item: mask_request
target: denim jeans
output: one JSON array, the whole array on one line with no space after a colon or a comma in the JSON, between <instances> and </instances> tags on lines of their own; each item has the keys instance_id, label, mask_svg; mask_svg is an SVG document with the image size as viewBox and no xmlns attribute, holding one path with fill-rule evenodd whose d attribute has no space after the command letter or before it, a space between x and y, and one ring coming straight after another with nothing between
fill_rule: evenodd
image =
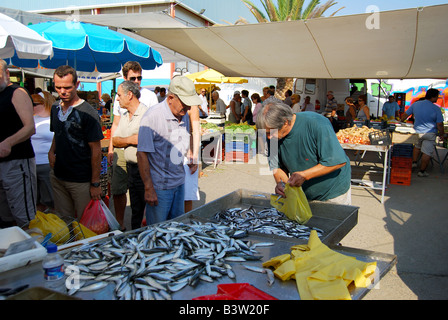
<instances>
[{"instance_id":1,"label":"denim jeans","mask_svg":"<svg viewBox=\"0 0 448 320\"><path fill-rule=\"evenodd\" d=\"M158 202L158 206L150 206L148 203L146 206L146 217L147 225L149 225L169 220L185 214L184 205L184 193L185 195L184 187L184 183L176 188L164 190L156 190Z\"/></svg>"}]
</instances>

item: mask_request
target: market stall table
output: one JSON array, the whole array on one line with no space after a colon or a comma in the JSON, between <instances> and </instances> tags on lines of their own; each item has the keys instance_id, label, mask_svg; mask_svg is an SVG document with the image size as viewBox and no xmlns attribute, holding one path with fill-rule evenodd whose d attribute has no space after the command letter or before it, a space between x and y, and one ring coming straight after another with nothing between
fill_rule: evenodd
<instances>
[{"instance_id":1,"label":"market stall table","mask_svg":"<svg viewBox=\"0 0 448 320\"><path fill-rule=\"evenodd\" d=\"M276 279L272 285L268 283L266 275L248 270L245 266L255 266L260 267L262 263L279 254L289 253L291 246L298 244L305 244L308 240L266 235L250 231L242 240L256 243L269 241L274 244L270 246L257 247L257 255L262 256L261 260L238 262L229 262L236 276L233 280L225 275L210 283L202 281L195 287L186 286L182 290L172 293L172 299L179 300L187 300L216 293L217 285L229 283L247 283L275 298L283 300L295 300L300 299L295 280L283 281ZM364 262L377 262L377 269L374 276L374 285L396 264L396 256L392 255L344 247L336 244L356 225L358 207L328 204L320 202L311 202L310 205L313 211L313 216L308 224L321 227L324 231L324 236L321 240L329 246L332 250L355 258ZM238 206L256 206L260 208L269 207L270 200L270 194L244 190L238 190L196 209L185 215L174 220L186 224L203 221L212 222L215 211ZM9 287L13 288L27 285L31 288L45 286L42 267L41 263L35 263L30 265L5 272L0 274L0 288ZM94 291L78 292L73 297L92 300L114 300L115 283L111 283L102 289ZM352 299L361 299L371 288L351 288L350 292ZM114 239L145 231L147 227L114 236ZM105 242L111 239L104 239L97 242Z\"/></svg>"},{"instance_id":2,"label":"market stall table","mask_svg":"<svg viewBox=\"0 0 448 320\"><path fill-rule=\"evenodd\" d=\"M360 179L352 179L352 187L358 187L376 190L381 190L381 203L385 202L384 201L385 190L386 190L387 179L390 169L390 159L389 154L391 145L371 145L353 144L349 144L341 143L342 148L345 150L352 150L358 152L362 152L361 158L360 156L359 158L357 153L357 157L355 160L355 165L358 167L367 152L378 152L380 155L383 154L383 175L382 182L369 181Z\"/></svg>"},{"instance_id":3,"label":"market stall table","mask_svg":"<svg viewBox=\"0 0 448 320\"><path fill-rule=\"evenodd\" d=\"M233 280L224 276L210 283L202 281L195 287L187 286L181 290L172 294L172 300L190 300L204 295L208 295L216 293L217 285L231 283L248 283L260 290L280 300L299 300L300 298L295 281L294 280L282 281L276 278L272 286L269 286L266 275L247 270L245 266L252 266L261 267L262 263L277 255L284 253L289 253L291 246L304 243L304 241L276 239L274 245L270 247L260 247L256 249L264 258L260 261L234 262L229 263L237 277ZM29 266L23 267L0 274L0 288L8 287L13 288L27 285L31 288L45 287L45 282L41 263L35 263ZM332 250L355 258L364 262L370 262L377 261L378 272L375 276L375 285L396 263L396 256L392 255L340 246L329 246ZM114 290L116 285L112 282L106 287L97 291L82 292L78 291L73 297L89 300L115 300ZM372 288L357 288L351 292L352 300L362 299ZM243 240L249 240L254 243L259 242L265 242L266 238L262 236L251 235Z\"/></svg>"}]
</instances>

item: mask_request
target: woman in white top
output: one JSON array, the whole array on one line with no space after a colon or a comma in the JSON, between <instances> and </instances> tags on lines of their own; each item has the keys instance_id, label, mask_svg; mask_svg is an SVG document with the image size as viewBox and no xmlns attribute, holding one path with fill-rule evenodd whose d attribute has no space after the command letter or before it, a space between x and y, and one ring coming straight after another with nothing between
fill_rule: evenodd
<instances>
[{"instance_id":1,"label":"woman in white top","mask_svg":"<svg viewBox=\"0 0 448 320\"><path fill-rule=\"evenodd\" d=\"M50 172L50 168L48 154L53 138L53 132L50 131L50 119L51 105L55 102L55 98L48 92L45 91L38 94L33 94L32 97L34 108L34 117L36 132L31 138L31 140L35 154L36 164L37 186L37 209L41 211L50 210L54 207L52 186L51 185L49 176Z\"/></svg>"}]
</instances>

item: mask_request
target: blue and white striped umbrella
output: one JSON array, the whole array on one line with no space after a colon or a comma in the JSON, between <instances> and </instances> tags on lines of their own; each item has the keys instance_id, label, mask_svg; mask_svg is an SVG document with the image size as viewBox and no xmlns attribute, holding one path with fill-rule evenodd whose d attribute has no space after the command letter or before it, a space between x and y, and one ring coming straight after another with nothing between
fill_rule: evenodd
<instances>
[{"instance_id":1,"label":"blue and white striped umbrella","mask_svg":"<svg viewBox=\"0 0 448 320\"><path fill-rule=\"evenodd\" d=\"M107 73L120 72L123 65L128 61L138 61L144 70L152 70L161 65L163 61L160 53L153 49L147 44L136 40L128 36L109 29L106 27L80 22L72 21L51 21L28 26L46 39L52 41L54 54L52 58L39 61L40 66L49 69L55 69L62 65L69 65L73 67L78 71L89 72L97 71L103 73ZM37 61L12 58L13 64L19 67L32 68L37 67Z\"/></svg>"}]
</instances>

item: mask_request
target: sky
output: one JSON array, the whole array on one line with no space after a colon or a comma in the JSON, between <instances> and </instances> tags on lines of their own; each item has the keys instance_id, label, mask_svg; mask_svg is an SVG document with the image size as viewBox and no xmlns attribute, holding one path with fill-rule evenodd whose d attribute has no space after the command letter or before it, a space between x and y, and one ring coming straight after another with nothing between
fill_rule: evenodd
<instances>
[{"instance_id":1,"label":"sky","mask_svg":"<svg viewBox=\"0 0 448 320\"><path fill-rule=\"evenodd\" d=\"M375 6L374 11L386 11L443 4L447 4L448 0L334 0L338 3L329 9L325 16L328 16L340 8L345 7L336 14L336 16L368 13L372 12L369 6ZM26 0L0 0L0 6L24 10L34 10L38 8L48 7L49 3L56 3L62 6L69 4L77 4L82 6L94 3L103 3L122 2L118 0L76 0L50 1L42 2ZM240 16L245 18L251 23L257 22L247 7L241 2L237 10L226 10L222 11L212 10L207 10L205 15L218 23L223 23L223 19L232 23L238 20ZM205 3L210 6L219 1L221 3L225 0L180 0L199 12ZM263 10L263 7L260 0L251 0L256 6ZM128 0L137 3L145 0ZM320 4L324 4L328 0L320 0ZM311 0L305 0L305 5L309 4ZM278 0L273 0L275 4ZM218 7L222 9L222 4Z\"/></svg>"},{"instance_id":2,"label":"sky","mask_svg":"<svg viewBox=\"0 0 448 320\"><path fill-rule=\"evenodd\" d=\"M378 8L374 10L387 11L400 9L415 8L425 6L430 6L434 5L447 4L448 2L447 0L441 1L443 0L336 0L337 4L330 8L325 15L325 17L342 7L346 7L339 11L335 16L349 15L356 14L360 14L368 12L372 12L371 10L367 11L368 7L373 5ZM255 5L261 9L264 8L259 0L252 0ZM252 19L248 21L254 22L253 21L252 15L249 11L248 15L243 15L247 19ZM328 0L321 0L319 4L324 4ZM309 4L309 0L305 0L305 5Z\"/></svg>"}]
</instances>

